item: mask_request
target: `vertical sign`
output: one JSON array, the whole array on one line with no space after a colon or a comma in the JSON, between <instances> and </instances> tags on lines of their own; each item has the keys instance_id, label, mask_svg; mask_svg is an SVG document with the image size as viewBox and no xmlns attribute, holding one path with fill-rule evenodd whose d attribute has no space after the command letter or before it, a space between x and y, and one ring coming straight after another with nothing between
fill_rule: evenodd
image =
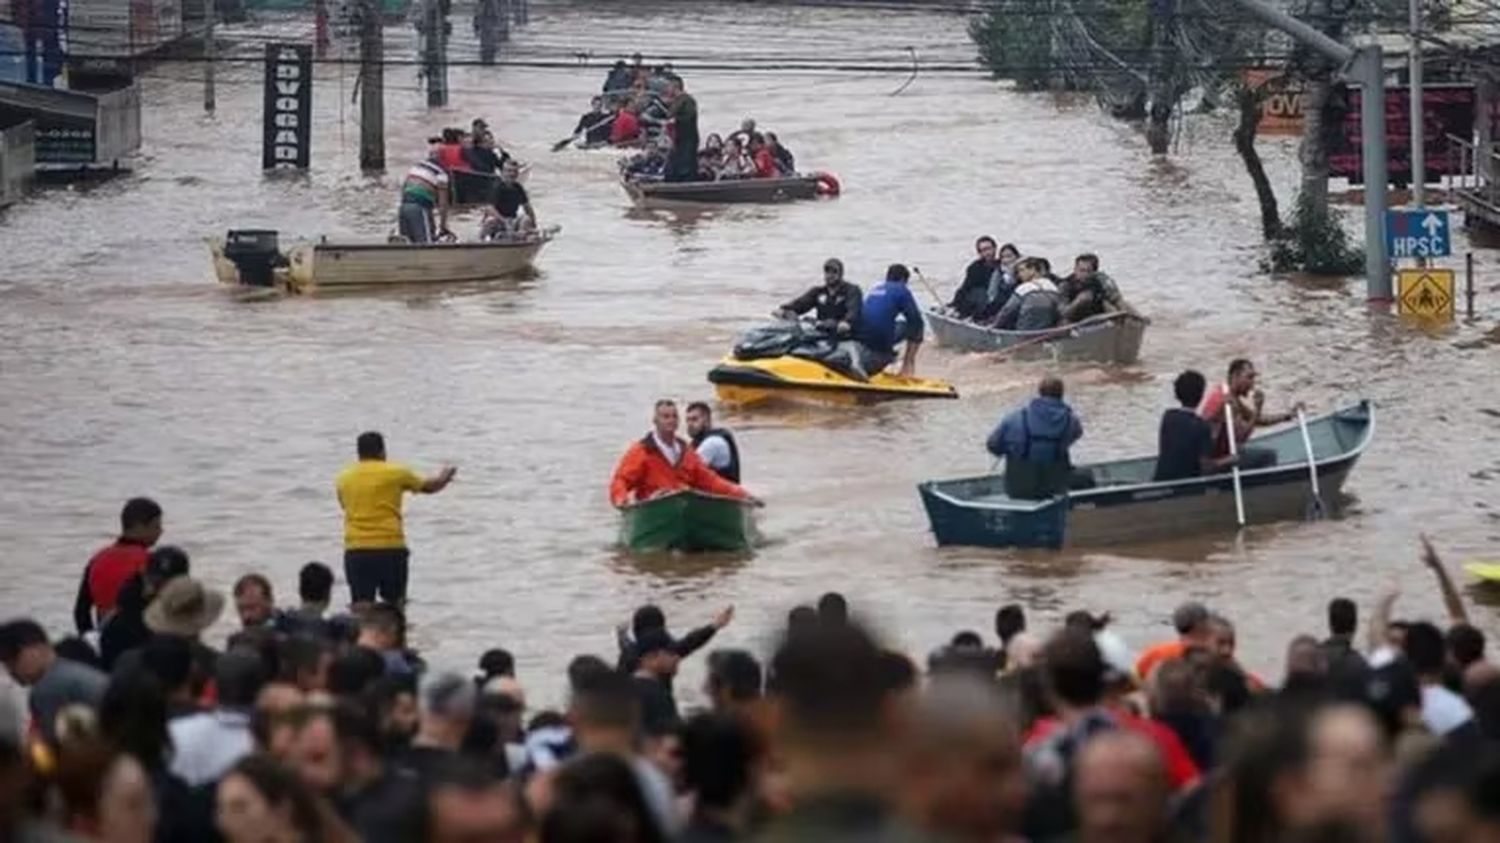
<instances>
[{"instance_id":1,"label":"vertical sign","mask_svg":"<svg viewBox=\"0 0 1500 843\"><path fill-rule=\"evenodd\" d=\"M312 72L312 49L307 44L267 44L264 109L263 148L263 169L282 167L308 168L310 159L310 127Z\"/></svg>"}]
</instances>

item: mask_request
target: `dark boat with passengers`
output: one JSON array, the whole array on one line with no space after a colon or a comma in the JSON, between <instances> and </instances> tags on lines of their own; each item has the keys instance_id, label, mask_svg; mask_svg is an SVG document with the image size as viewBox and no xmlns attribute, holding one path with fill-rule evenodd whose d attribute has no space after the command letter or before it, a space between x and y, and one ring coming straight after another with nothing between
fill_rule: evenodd
<instances>
[{"instance_id":1,"label":"dark boat with passengers","mask_svg":"<svg viewBox=\"0 0 1500 843\"><path fill-rule=\"evenodd\" d=\"M745 204L754 203L764 204L813 199L820 196L836 196L840 191L839 183L830 173L817 172L776 178L739 178L708 181L676 182L622 176L621 184L636 206L645 208L680 205Z\"/></svg>"},{"instance_id":2,"label":"dark boat with passengers","mask_svg":"<svg viewBox=\"0 0 1500 843\"><path fill-rule=\"evenodd\" d=\"M1003 474L920 483L918 489L939 546L1030 547L1094 546L1143 541L1232 527L1237 523L1233 474L1227 473L1163 482L1152 481L1157 457L1150 456L1080 466L1091 475L1096 487L1038 500L1016 500L1005 495ZM1240 472L1246 521L1257 524L1300 517L1307 509L1310 479L1307 452L1298 426L1252 438L1248 444L1276 452L1277 465ZM1306 422L1323 499L1332 503L1375 432L1374 406L1367 400Z\"/></svg>"}]
</instances>

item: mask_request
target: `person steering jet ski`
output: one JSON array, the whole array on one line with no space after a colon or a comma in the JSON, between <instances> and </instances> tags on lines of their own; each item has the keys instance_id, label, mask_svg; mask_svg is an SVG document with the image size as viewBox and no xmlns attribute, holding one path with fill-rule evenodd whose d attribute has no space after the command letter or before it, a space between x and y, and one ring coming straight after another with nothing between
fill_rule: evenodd
<instances>
[{"instance_id":1,"label":"person steering jet ski","mask_svg":"<svg viewBox=\"0 0 1500 843\"><path fill-rule=\"evenodd\" d=\"M906 343L899 374L903 377L914 377L916 356L923 339L924 323L920 308L907 285L911 273L903 264L891 264L884 280L875 286L864 299L857 328L854 336L863 348L863 369L873 375L882 371L896 360L896 344Z\"/></svg>"},{"instance_id":2,"label":"person steering jet ski","mask_svg":"<svg viewBox=\"0 0 1500 843\"><path fill-rule=\"evenodd\" d=\"M859 286L844 279L844 266L838 258L829 258L823 265L824 283L811 288L796 298L782 305L773 315L777 318L792 320L811 312L818 328L840 337L848 337L853 334L860 322L863 299L863 294Z\"/></svg>"}]
</instances>

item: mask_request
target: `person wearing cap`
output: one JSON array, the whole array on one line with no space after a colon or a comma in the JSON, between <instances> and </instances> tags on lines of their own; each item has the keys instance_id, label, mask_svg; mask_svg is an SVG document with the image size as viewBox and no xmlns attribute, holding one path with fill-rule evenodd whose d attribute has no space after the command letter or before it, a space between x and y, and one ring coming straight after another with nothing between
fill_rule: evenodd
<instances>
[{"instance_id":1,"label":"person wearing cap","mask_svg":"<svg viewBox=\"0 0 1500 843\"><path fill-rule=\"evenodd\" d=\"M1189 649L1209 649L1212 643L1212 634L1209 611L1203 604L1193 601L1181 605L1173 612L1172 623L1179 636L1176 640L1153 645L1142 652L1136 661L1135 672L1138 679L1143 682L1149 681L1152 672L1157 665L1164 661L1183 657Z\"/></svg>"},{"instance_id":2,"label":"person wearing cap","mask_svg":"<svg viewBox=\"0 0 1500 843\"><path fill-rule=\"evenodd\" d=\"M451 672L434 672L421 679L418 692L420 716L418 731L409 750L398 760L398 766L424 779L436 768L459 753L474 716L478 699L478 692L472 681L459 674Z\"/></svg>"},{"instance_id":3,"label":"person wearing cap","mask_svg":"<svg viewBox=\"0 0 1500 843\"><path fill-rule=\"evenodd\" d=\"M404 465L388 461L383 436L376 431L361 433L356 442L358 461L344 469L336 478L337 497L345 515L345 544L344 567L352 602L357 607L379 599L396 604L405 602L408 580L409 553L403 530L402 501L404 493L436 494L448 486L456 474L456 467L446 466L436 475L424 479Z\"/></svg>"},{"instance_id":4,"label":"person wearing cap","mask_svg":"<svg viewBox=\"0 0 1500 843\"><path fill-rule=\"evenodd\" d=\"M647 629L636 640L635 645L638 656L638 665L633 677L633 683L640 700L643 731L649 736L661 736L669 733L679 722L678 709L669 684L676 673L680 661L673 638L664 628Z\"/></svg>"},{"instance_id":5,"label":"person wearing cap","mask_svg":"<svg viewBox=\"0 0 1500 843\"><path fill-rule=\"evenodd\" d=\"M171 579L189 574L191 561L185 551L173 545L162 545L151 551L145 570L131 579L121 590L116 611L101 627L99 645L101 660L107 670L112 670L117 660L123 653L140 646L150 639L151 633L145 622L145 612L150 602Z\"/></svg>"},{"instance_id":6,"label":"person wearing cap","mask_svg":"<svg viewBox=\"0 0 1500 843\"><path fill-rule=\"evenodd\" d=\"M676 403L666 399L657 401L653 413L653 430L627 450L613 474L609 490L611 502L618 507L686 489L745 500L757 506L762 503L740 486L722 478L709 467L689 444L677 437L679 418Z\"/></svg>"},{"instance_id":7,"label":"person wearing cap","mask_svg":"<svg viewBox=\"0 0 1500 843\"><path fill-rule=\"evenodd\" d=\"M823 282L810 288L801 295L782 305L773 315L782 319L796 319L811 312L816 326L821 330L846 338L855 333L859 325L864 294L859 286L845 279L843 262L837 258L828 258L823 265Z\"/></svg>"},{"instance_id":8,"label":"person wearing cap","mask_svg":"<svg viewBox=\"0 0 1500 843\"><path fill-rule=\"evenodd\" d=\"M100 671L77 662L59 658L42 627L30 618L20 618L0 625L0 661L18 684L29 689L28 701L33 723L49 743L55 743L57 715L66 708L77 704L95 710L103 698L109 678Z\"/></svg>"},{"instance_id":9,"label":"person wearing cap","mask_svg":"<svg viewBox=\"0 0 1500 843\"><path fill-rule=\"evenodd\" d=\"M120 591L126 582L145 568L151 547L159 540L163 532L161 507L150 498L132 498L126 502L120 514L121 532L113 543L97 552L88 562L81 577L74 607L74 620L78 633L82 635L94 630L115 610Z\"/></svg>"}]
</instances>

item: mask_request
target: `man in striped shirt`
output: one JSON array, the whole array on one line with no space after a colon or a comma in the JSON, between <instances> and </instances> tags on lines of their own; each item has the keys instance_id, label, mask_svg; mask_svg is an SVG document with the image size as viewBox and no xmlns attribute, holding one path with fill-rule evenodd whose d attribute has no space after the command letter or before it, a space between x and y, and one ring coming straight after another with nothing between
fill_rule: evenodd
<instances>
[{"instance_id":1,"label":"man in striped shirt","mask_svg":"<svg viewBox=\"0 0 1500 843\"><path fill-rule=\"evenodd\" d=\"M447 218L449 202L449 177L446 171L432 159L419 161L408 170L402 186L401 201L398 211L398 227L400 234L412 243L421 244L434 242L439 234L447 232ZM438 225L434 230L433 217L434 208L438 214Z\"/></svg>"}]
</instances>

